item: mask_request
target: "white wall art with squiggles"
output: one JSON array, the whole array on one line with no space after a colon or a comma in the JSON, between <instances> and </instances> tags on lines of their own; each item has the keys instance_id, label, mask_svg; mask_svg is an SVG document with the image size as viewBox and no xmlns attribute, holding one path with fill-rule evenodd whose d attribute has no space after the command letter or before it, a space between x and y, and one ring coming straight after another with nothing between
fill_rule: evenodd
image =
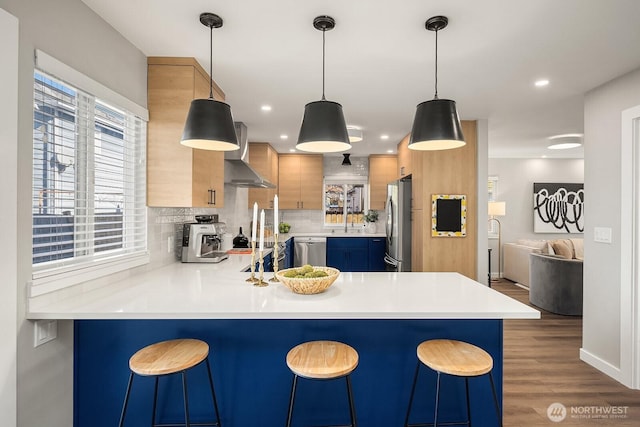
<instances>
[{"instance_id":1,"label":"white wall art with squiggles","mask_svg":"<svg viewBox=\"0 0 640 427\"><path fill-rule=\"evenodd\" d=\"M584 183L534 183L533 195L534 199L534 232L539 233L584 233Z\"/></svg>"}]
</instances>

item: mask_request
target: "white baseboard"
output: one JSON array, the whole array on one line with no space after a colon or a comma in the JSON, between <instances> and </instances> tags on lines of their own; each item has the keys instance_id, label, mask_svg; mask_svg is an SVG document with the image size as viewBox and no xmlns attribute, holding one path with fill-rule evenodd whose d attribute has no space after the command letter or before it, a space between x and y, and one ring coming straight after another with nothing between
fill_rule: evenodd
<instances>
[{"instance_id":1,"label":"white baseboard","mask_svg":"<svg viewBox=\"0 0 640 427\"><path fill-rule=\"evenodd\" d=\"M620 368L616 367L608 362L591 353L583 348L580 348L580 359L586 363L597 369L607 375L619 382L623 384L622 375Z\"/></svg>"}]
</instances>

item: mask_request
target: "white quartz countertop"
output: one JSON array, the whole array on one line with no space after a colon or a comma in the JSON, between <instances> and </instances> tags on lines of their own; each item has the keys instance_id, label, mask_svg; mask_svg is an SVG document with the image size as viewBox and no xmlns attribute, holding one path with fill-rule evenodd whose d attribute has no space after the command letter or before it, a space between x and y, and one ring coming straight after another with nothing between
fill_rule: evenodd
<instances>
[{"instance_id":1,"label":"white quartz countertop","mask_svg":"<svg viewBox=\"0 0 640 427\"><path fill-rule=\"evenodd\" d=\"M350 230L345 233L344 229L336 229L335 231L309 232L292 232L284 234L279 235L279 241L285 241L292 237L296 238L307 237L341 237L339 238L348 237L375 238L386 237L385 232L369 233L359 232L356 230Z\"/></svg>"},{"instance_id":2,"label":"white quartz countertop","mask_svg":"<svg viewBox=\"0 0 640 427\"><path fill-rule=\"evenodd\" d=\"M266 287L256 287L246 282L250 273L239 272L236 268L249 263L244 254L219 264L189 264L175 263L151 272L136 275L104 287L58 300L54 298L34 298L29 301L28 319L485 319L540 318L540 312L457 273L342 273L330 288L323 293L314 295L301 295L293 293L281 283L271 283ZM271 278L274 273L265 273L265 278Z\"/></svg>"}]
</instances>

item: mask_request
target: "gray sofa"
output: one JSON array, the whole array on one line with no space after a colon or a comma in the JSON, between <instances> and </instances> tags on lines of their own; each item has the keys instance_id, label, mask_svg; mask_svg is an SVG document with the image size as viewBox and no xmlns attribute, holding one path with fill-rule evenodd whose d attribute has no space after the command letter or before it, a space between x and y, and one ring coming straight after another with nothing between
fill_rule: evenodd
<instances>
[{"instance_id":1,"label":"gray sofa","mask_svg":"<svg viewBox=\"0 0 640 427\"><path fill-rule=\"evenodd\" d=\"M582 315L583 299L583 260L569 259L554 255L547 255L535 253L530 253L529 258L530 263L529 270L529 300L533 305L553 313L565 315Z\"/></svg>"}]
</instances>

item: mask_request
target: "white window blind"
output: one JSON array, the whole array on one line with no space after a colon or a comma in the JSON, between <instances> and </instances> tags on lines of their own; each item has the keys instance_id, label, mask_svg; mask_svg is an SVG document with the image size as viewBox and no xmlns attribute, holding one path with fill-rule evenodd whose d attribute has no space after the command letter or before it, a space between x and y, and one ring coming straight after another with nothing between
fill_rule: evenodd
<instances>
[{"instance_id":1,"label":"white window blind","mask_svg":"<svg viewBox=\"0 0 640 427\"><path fill-rule=\"evenodd\" d=\"M34 77L33 180L32 205L33 227L33 290L41 285L49 285L31 294L34 295L114 272L147 261L147 218L145 198L146 142L146 122L135 115L81 90L40 70L35 70Z\"/></svg>"}]
</instances>

